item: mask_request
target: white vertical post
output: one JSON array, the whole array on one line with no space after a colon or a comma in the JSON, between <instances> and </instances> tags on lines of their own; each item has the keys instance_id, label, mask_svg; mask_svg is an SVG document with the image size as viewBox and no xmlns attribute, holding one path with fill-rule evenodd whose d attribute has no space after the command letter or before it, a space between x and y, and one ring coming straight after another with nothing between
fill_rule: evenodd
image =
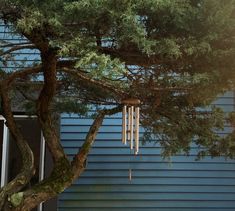
<instances>
[{"instance_id":1,"label":"white vertical post","mask_svg":"<svg viewBox=\"0 0 235 211\"><path fill-rule=\"evenodd\" d=\"M135 110L135 154L138 154L139 150L139 109L140 111L139 107L136 107Z\"/></svg>"},{"instance_id":2,"label":"white vertical post","mask_svg":"<svg viewBox=\"0 0 235 211\"><path fill-rule=\"evenodd\" d=\"M122 121L122 144L123 142L126 146L126 132L127 134L126 129L126 108L127 110L126 105L123 106Z\"/></svg>"},{"instance_id":3,"label":"white vertical post","mask_svg":"<svg viewBox=\"0 0 235 211\"><path fill-rule=\"evenodd\" d=\"M1 187L3 187L7 182L7 178L8 168L7 170L8 164L8 159L9 143L9 134L8 136L9 132L7 126L5 124L6 121L4 119L3 133L3 137L2 154L2 159L1 166L2 164L1 180Z\"/></svg>"},{"instance_id":4,"label":"white vertical post","mask_svg":"<svg viewBox=\"0 0 235 211\"><path fill-rule=\"evenodd\" d=\"M132 106L131 105L130 112L130 147L131 151L133 148L133 128L134 130L133 125L134 121L133 120L134 107Z\"/></svg>"},{"instance_id":5,"label":"white vertical post","mask_svg":"<svg viewBox=\"0 0 235 211\"><path fill-rule=\"evenodd\" d=\"M41 182L44 178L44 174L45 160L45 140L43 136L43 134L41 131L41 136L40 151L40 157L39 172L39 179Z\"/></svg>"},{"instance_id":6,"label":"white vertical post","mask_svg":"<svg viewBox=\"0 0 235 211\"><path fill-rule=\"evenodd\" d=\"M45 162L45 140L43 136L43 134L41 131L41 137L40 152L40 157L39 172L39 181L42 181L44 178ZM42 211L43 209L43 203L40 203L38 207L38 211Z\"/></svg>"}]
</instances>

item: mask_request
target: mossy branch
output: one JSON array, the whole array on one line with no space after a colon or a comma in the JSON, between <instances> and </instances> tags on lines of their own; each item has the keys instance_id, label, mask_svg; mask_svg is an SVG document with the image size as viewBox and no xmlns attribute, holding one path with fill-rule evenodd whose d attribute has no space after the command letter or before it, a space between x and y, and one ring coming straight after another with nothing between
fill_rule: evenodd
<instances>
[{"instance_id":1,"label":"mossy branch","mask_svg":"<svg viewBox=\"0 0 235 211\"><path fill-rule=\"evenodd\" d=\"M102 124L105 115L112 115L116 113L121 111L121 105L111 109L106 109L99 111L99 112L97 116L93 122L86 137L85 141L79 151L74 157L72 162L72 166L74 173L75 177L77 177L79 173L81 168L85 169L85 165L84 164L91 148L94 142L99 129Z\"/></svg>"}]
</instances>

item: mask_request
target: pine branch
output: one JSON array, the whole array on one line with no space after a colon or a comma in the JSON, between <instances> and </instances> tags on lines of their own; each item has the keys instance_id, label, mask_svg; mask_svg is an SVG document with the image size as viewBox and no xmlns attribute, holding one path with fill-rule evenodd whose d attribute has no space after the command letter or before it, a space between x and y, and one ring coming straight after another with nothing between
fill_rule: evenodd
<instances>
[{"instance_id":1,"label":"pine branch","mask_svg":"<svg viewBox=\"0 0 235 211\"><path fill-rule=\"evenodd\" d=\"M40 65L38 65L36 66L24 69L20 71L17 71L12 73L7 77L4 79L7 83L9 85L17 78L23 78L27 76L32 74L36 74L42 72L42 66Z\"/></svg>"},{"instance_id":2,"label":"pine branch","mask_svg":"<svg viewBox=\"0 0 235 211\"><path fill-rule=\"evenodd\" d=\"M6 55L11 53L15 51L26 49L37 49L35 45L29 44L31 45L25 45L15 46L7 50L0 53L0 56Z\"/></svg>"},{"instance_id":3,"label":"pine branch","mask_svg":"<svg viewBox=\"0 0 235 211\"><path fill-rule=\"evenodd\" d=\"M79 79L97 86L103 88L104 90L108 90L117 95L118 96L123 98L126 94L125 92L121 90L116 88L112 85L106 82L107 81L97 80L93 79L78 71L67 68L62 68L61 71L65 72Z\"/></svg>"},{"instance_id":4,"label":"pine branch","mask_svg":"<svg viewBox=\"0 0 235 211\"><path fill-rule=\"evenodd\" d=\"M24 45L28 45L32 43L28 42L21 42L19 43L9 43L4 45L0 45L1 48L7 48L17 46Z\"/></svg>"}]
</instances>

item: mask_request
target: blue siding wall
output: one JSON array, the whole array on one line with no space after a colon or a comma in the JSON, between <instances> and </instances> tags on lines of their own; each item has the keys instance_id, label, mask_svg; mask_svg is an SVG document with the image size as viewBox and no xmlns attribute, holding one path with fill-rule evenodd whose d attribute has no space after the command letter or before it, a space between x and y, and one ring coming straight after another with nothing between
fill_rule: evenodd
<instances>
[{"instance_id":1,"label":"blue siding wall","mask_svg":"<svg viewBox=\"0 0 235 211\"><path fill-rule=\"evenodd\" d=\"M89 156L88 160L87 169L81 177L69 188L62 193L59 198L59 211L85 210L90 211L107 210L111 211L118 210L122 211L139 210L176 211L174 210L191 211L198 210L202 211L227 210L235 210L235 161L222 158L213 158L207 157L200 161L195 161L197 149L196 146L192 146L190 156L179 155L172 157L171 162L165 161L161 158L160 153L161 149L158 145L150 144L141 146L139 155L135 156L130 153L130 149L121 143L121 118L120 114L105 119L103 124L99 132L94 146ZM68 155L71 156L77 152L77 148L82 144L92 120L73 115L64 114L61 118L61 141ZM234 97L232 91L217 100L215 104L221 107L226 111L230 111L234 110ZM231 127L227 127L220 133L225 133L231 130ZM129 169L132 169L132 181L129 180Z\"/></svg>"}]
</instances>

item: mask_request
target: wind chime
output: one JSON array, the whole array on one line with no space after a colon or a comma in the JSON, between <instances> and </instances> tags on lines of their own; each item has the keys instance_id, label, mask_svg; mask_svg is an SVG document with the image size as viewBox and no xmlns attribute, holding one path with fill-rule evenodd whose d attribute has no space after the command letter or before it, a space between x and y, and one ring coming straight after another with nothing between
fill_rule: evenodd
<instances>
[{"instance_id":1,"label":"wind chime","mask_svg":"<svg viewBox=\"0 0 235 211\"><path fill-rule=\"evenodd\" d=\"M140 100L138 99L134 99L130 98L132 99L126 99L122 101L123 106L122 117L122 142L126 145L128 141L130 145L130 149L133 150L134 148L134 153L137 155L139 151L139 125L140 107L139 109Z\"/></svg>"}]
</instances>

